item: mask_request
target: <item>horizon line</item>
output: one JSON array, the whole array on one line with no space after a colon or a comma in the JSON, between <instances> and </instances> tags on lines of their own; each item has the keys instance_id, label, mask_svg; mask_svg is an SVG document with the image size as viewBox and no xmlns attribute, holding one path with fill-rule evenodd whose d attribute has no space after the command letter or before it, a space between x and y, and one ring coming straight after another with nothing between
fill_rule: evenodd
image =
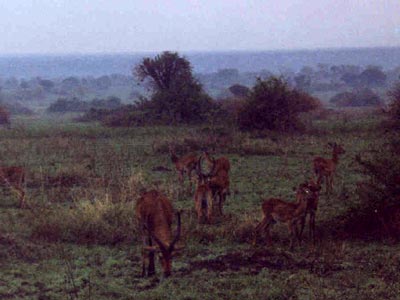
<instances>
[{"instance_id":1,"label":"horizon line","mask_svg":"<svg viewBox=\"0 0 400 300\"><path fill-rule=\"evenodd\" d=\"M169 49L163 50L147 50L125 51L119 51L111 52L107 51L101 52L48 52L4 53L0 53L0 57L15 56L13 57L34 56L85 56L108 55L127 55L150 54L156 54L161 53L166 51L186 54L199 53L230 53L234 52L239 53L246 53L281 52L300 52L323 51L337 51L360 50L387 49L400 49L400 45L398 46L378 46L358 47L354 46L350 47L327 47L305 48L299 48L289 49L285 48L279 49L229 49L207 50L173 50Z\"/></svg>"}]
</instances>

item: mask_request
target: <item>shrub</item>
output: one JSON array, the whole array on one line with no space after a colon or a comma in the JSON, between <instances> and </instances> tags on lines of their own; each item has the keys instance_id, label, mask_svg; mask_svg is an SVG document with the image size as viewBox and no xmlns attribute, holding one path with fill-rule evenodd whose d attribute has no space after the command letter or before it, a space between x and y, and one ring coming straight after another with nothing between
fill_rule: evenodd
<instances>
[{"instance_id":1,"label":"shrub","mask_svg":"<svg viewBox=\"0 0 400 300\"><path fill-rule=\"evenodd\" d=\"M395 127L400 128L400 82L398 82L388 93L388 95L390 99L390 116L393 123Z\"/></svg>"},{"instance_id":2,"label":"shrub","mask_svg":"<svg viewBox=\"0 0 400 300\"><path fill-rule=\"evenodd\" d=\"M98 110L109 110L118 108L122 106L121 101L119 98L112 96L105 99L101 99L95 98L90 102L82 101L75 97L71 99L65 98L60 98L55 102L51 104L47 110L49 112L56 112L60 113L71 112L85 112L93 109L93 113ZM88 116L85 118L83 120L89 119Z\"/></svg>"},{"instance_id":3,"label":"shrub","mask_svg":"<svg viewBox=\"0 0 400 300\"><path fill-rule=\"evenodd\" d=\"M349 107L372 106L378 106L382 104L382 101L378 95L370 89L366 88L364 89L358 90L351 92L347 92L339 93L332 97L330 101L334 105L342 107Z\"/></svg>"},{"instance_id":4,"label":"shrub","mask_svg":"<svg viewBox=\"0 0 400 300\"><path fill-rule=\"evenodd\" d=\"M5 108L0 106L0 125L8 125L6 126L10 125L10 116L9 112Z\"/></svg>"},{"instance_id":5,"label":"shrub","mask_svg":"<svg viewBox=\"0 0 400 300\"><path fill-rule=\"evenodd\" d=\"M299 117L300 113L312 110L319 106L319 100L303 92L291 88L282 78L271 77L266 80L257 79L257 81L238 116L238 123L240 128L245 130L258 129L264 129L284 131L289 131L298 129L302 127Z\"/></svg>"},{"instance_id":6,"label":"shrub","mask_svg":"<svg viewBox=\"0 0 400 300\"><path fill-rule=\"evenodd\" d=\"M358 207L354 209L350 224L351 230L355 231L359 234L369 235L374 232L381 236L389 236L394 238L398 238L400 231L400 137L397 133L393 133L386 144L379 146L379 151L373 152L376 154L366 158L359 155L355 159L361 167L362 172L367 176L366 180L358 184L357 192L358 192L360 203Z\"/></svg>"}]
</instances>

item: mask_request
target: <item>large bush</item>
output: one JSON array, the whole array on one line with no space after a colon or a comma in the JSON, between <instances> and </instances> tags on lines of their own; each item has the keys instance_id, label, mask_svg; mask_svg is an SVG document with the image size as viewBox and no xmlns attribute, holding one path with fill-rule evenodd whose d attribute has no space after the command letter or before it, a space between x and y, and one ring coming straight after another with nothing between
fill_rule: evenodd
<instances>
[{"instance_id":1,"label":"large bush","mask_svg":"<svg viewBox=\"0 0 400 300\"><path fill-rule=\"evenodd\" d=\"M282 78L271 77L266 80L257 79L255 86L252 89L238 116L238 123L240 128L245 130L258 129L263 129L287 131L295 130L302 127L299 117L300 113L312 110L319 106L319 100L306 93L297 90L290 87Z\"/></svg>"},{"instance_id":2,"label":"large bush","mask_svg":"<svg viewBox=\"0 0 400 300\"><path fill-rule=\"evenodd\" d=\"M360 200L360 205L354 210L354 214L351 221L351 229L358 231L359 234L365 234L369 235L375 232L380 236L389 236L394 238L398 238L400 234L400 137L398 133L391 132L388 141L384 144L379 146L379 150L369 157L357 156L356 160L359 164L363 173L367 176L367 179L358 184L358 192Z\"/></svg>"}]
</instances>

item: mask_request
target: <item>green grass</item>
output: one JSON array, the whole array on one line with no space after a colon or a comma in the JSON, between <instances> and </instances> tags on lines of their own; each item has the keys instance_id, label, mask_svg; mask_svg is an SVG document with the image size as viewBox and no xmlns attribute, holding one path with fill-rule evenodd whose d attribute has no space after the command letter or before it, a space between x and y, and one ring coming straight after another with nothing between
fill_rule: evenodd
<instances>
[{"instance_id":1,"label":"green grass","mask_svg":"<svg viewBox=\"0 0 400 300\"><path fill-rule=\"evenodd\" d=\"M227 156L231 162L231 194L226 203L225 209L226 216L215 225L198 225L194 214L193 194L180 186L167 153L156 151L155 146L177 141L181 137L193 137L202 129L197 127L105 128L95 124L78 124L67 119L45 119L27 118L14 120L12 130L0 129L0 155L3 165L23 165L28 173L27 193L34 212L18 209L15 195L3 193L0 208L0 299L290 299L398 299L399 290L400 247L382 242L338 238L333 232L342 228L334 221L357 203L356 184L362 177L353 158L360 152L366 153L382 141L376 127L381 120L371 117L367 119L356 118L314 121L315 130L299 136L273 136L255 140L250 134L243 134L233 141L267 155L247 155L233 147L215 154ZM320 239L315 248L307 240L292 252L288 251L289 240L286 228L278 224L273 230L274 245L269 248L263 245L253 247L249 242L252 227L261 219L261 200L270 197L281 197L290 201L295 200L292 188L312 176L312 158L317 155L330 156L330 151L326 146L331 140L344 144L347 153L341 159L335 182L335 193L329 198L322 194L316 221ZM160 282L160 277L141 278L141 245L137 236L132 207L139 190L144 187L158 187L170 197L175 207L184 210L182 243L186 248L174 259L172 277ZM63 176L90 178L87 184L70 187L48 186L48 178ZM37 232L62 233L47 240ZM159 166L170 168L171 172L156 172L151 170ZM159 263L155 266L160 276Z\"/></svg>"}]
</instances>

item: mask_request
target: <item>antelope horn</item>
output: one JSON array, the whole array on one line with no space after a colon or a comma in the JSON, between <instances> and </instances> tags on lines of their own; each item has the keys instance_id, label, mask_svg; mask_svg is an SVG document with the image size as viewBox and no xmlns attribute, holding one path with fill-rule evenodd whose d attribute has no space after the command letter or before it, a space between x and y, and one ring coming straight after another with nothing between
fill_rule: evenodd
<instances>
[{"instance_id":1,"label":"antelope horn","mask_svg":"<svg viewBox=\"0 0 400 300\"><path fill-rule=\"evenodd\" d=\"M181 212L177 212L177 230L176 235L174 239L170 245L167 251L171 253L174 249L176 242L180 239L181 231Z\"/></svg>"}]
</instances>

